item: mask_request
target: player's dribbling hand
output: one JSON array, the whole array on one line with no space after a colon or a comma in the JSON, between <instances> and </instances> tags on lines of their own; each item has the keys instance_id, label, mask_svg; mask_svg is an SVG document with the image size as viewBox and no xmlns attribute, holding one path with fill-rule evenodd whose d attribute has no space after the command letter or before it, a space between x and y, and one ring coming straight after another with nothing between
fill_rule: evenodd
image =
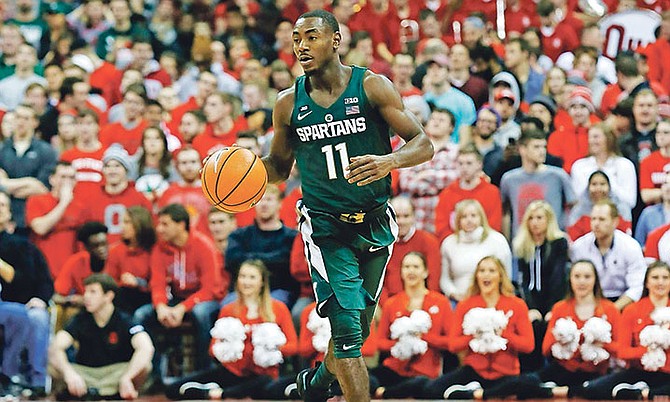
<instances>
[{"instance_id":1,"label":"player's dribbling hand","mask_svg":"<svg viewBox=\"0 0 670 402\"><path fill-rule=\"evenodd\" d=\"M119 394L123 399L128 400L136 399L138 397L138 393L131 379L126 377L122 377L119 382Z\"/></svg>"},{"instance_id":2,"label":"player's dribbling hand","mask_svg":"<svg viewBox=\"0 0 670 402\"><path fill-rule=\"evenodd\" d=\"M356 183L359 186L363 186L385 177L389 174L393 167L392 159L390 155L385 155L381 156L377 155L363 155L350 158L350 164L345 170L345 176L350 184Z\"/></svg>"},{"instance_id":3,"label":"player's dribbling hand","mask_svg":"<svg viewBox=\"0 0 670 402\"><path fill-rule=\"evenodd\" d=\"M68 388L68 392L72 395L78 397L84 396L87 392L87 387L85 382L83 378L73 370L68 372L64 376L64 380Z\"/></svg>"}]
</instances>

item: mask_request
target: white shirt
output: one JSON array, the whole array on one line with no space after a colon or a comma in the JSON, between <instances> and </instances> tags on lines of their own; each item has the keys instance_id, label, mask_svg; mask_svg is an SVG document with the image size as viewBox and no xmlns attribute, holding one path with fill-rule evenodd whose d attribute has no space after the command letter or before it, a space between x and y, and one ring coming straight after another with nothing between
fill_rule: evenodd
<instances>
[{"instance_id":1,"label":"white shirt","mask_svg":"<svg viewBox=\"0 0 670 402\"><path fill-rule=\"evenodd\" d=\"M631 209L635 207L637 200L637 176L634 164L629 160L623 157L617 156L610 157L602 168L598 167L595 157L591 156L575 161L571 170L571 176L574 192L579 195L588 189L588 180L590 175L597 170L601 170L606 173L609 178L612 193L623 203Z\"/></svg>"},{"instance_id":2,"label":"white shirt","mask_svg":"<svg viewBox=\"0 0 670 402\"><path fill-rule=\"evenodd\" d=\"M590 232L579 238L570 246L570 256L573 263L584 258L593 262L598 273L600 283L604 296L608 298L617 298L624 294L636 301L640 299L642 294L645 271L647 266L640 246L635 239L619 230L615 230L612 246L605 255L601 254L595 240L595 235Z\"/></svg>"}]
</instances>

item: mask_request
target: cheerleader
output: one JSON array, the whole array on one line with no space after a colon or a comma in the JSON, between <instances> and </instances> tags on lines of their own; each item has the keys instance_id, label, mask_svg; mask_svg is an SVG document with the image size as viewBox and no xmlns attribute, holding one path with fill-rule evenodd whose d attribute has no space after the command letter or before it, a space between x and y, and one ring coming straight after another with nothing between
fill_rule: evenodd
<instances>
[{"instance_id":1,"label":"cheerleader","mask_svg":"<svg viewBox=\"0 0 670 402\"><path fill-rule=\"evenodd\" d=\"M291 377L279 378L279 366L285 358L296 354L298 346L297 337L289 311L284 304L270 297L269 272L263 263L258 260L244 261L240 267L235 284L235 289L240 298L221 309L218 320L211 331L212 337L209 353L221 363L216 369L202 373L178 382L167 389L166 394L170 399L218 399L227 398L240 399L248 397L259 399L286 399L285 388L295 380Z\"/></svg>"},{"instance_id":2,"label":"cheerleader","mask_svg":"<svg viewBox=\"0 0 670 402\"><path fill-rule=\"evenodd\" d=\"M379 387L372 392L376 398L394 399L420 397L424 386L428 379L435 379L442 373L442 352L448 349L448 330L452 316L450 301L443 294L426 289L426 282L428 271L425 257L419 252L409 252L402 260L400 272L404 287L403 291L390 298L384 303L377 336L380 351L390 353L380 366L371 371L371 377L375 377L379 382Z\"/></svg>"},{"instance_id":3,"label":"cheerleader","mask_svg":"<svg viewBox=\"0 0 670 402\"><path fill-rule=\"evenodd\" d=\"M619 350L618 357L626 361L628 367L623 371L611 374L589 382L585 385L582 396L591 399L642 399L652 398L657 395L668 395L670 380L670 359L667 352L670 347L670 268L665 262L657 261L646 269L642 298L637 302L627 307L623 312L618 336Z\"/></svg>"},{"instance_id":4,"label":"cheerleader","mask_svg":"<svg viewBox=\"0 0 670 402\"><path fill-rule=\"evenodd\" d=\"M463 354L462 366L454 371L428 382L424 388L424 397L431 399L482 399L488 397L487 390L495 386L504 388L508 384L512 386L517 383L520 367L518 353L529 353L534 345L532 328L528 315L528 309L524 301L514 295L514 289L503 264L497 257L487 256L480 260L476 268L467 298L457 305L448 344L450 352Z\"/></svg>"},{"instance_id":5,"label":"cheerleader","mask_svg":"<svg viewBox=\"0 0 670 402\"><path fill-rule=\"evenodd\" d=\"M617 354L617 345L616 341L620 322L620 315L614 303L603 297L596 268L590 260L579 260L572 265L569 274L569 287L565 299L555 304L551 311L551 316L542 347L543 354L551 359L550 364L539 371L523 376L524 384L518 387L517 397L521 399L580 396L582 384L606 374L611 358Z\"/></svg>"}]
</instances>

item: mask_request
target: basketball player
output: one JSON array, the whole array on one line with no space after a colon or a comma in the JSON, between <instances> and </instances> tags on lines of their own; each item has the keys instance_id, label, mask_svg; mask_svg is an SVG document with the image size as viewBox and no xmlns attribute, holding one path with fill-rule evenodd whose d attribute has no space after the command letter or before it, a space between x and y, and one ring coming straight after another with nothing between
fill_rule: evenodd
<instances>
[{"instance_id":1,"label":"basketball player","mask_svg":"<svg viewBox=\"0 0 670 402\"><path fill-rule=\"evenodd\" d=\"M303 199L297 204L300 211L300 227L310 268L319 314L329 319L332 327L332 338L324 363L318 367L301 371L296 379L297 391L305 401L326 401L329 386L337 377L347 402L370 401L367 369L361 355L361 345L369 334L370 323L381 290L384 273L397 233L395 218L387 203L391 190L390 170L412 166L429 160L433 154L432 145L413 114L404 108L401 98L389 80L363 68L341 64L338 54L341 38L338 23L333 15L320 9L302 15L296 22L293 32L293 49L306 75L297 78L295 86L280 92L273 114L274 136L269 156L263 158L271 184L288 179L292 164L296 161L302 177ZM407 144L392 153L389 138L391 130L401 136Z\"/></svg>"}]
</instances>

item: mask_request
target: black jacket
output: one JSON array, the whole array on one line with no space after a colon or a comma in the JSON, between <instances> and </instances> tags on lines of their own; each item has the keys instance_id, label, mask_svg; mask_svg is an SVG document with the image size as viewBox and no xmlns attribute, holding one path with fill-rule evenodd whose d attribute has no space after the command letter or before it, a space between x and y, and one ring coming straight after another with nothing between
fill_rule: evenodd
<instances>
[{"instance_id":1,"label":"black jacket","mask_svg":"<svg viewBox=\"0 0 670 402\"><path fill-rule=\"evenodd\" d=\"M15 276L10 284L0 278L2 286L0 297L3 301L16 302L24 304L34 297L41 299L48 303L54 292L53 282L46 259L38 248L26 239L3 231L0 235L0 258L15 268Z\"/></svg>"}]
</instances>

